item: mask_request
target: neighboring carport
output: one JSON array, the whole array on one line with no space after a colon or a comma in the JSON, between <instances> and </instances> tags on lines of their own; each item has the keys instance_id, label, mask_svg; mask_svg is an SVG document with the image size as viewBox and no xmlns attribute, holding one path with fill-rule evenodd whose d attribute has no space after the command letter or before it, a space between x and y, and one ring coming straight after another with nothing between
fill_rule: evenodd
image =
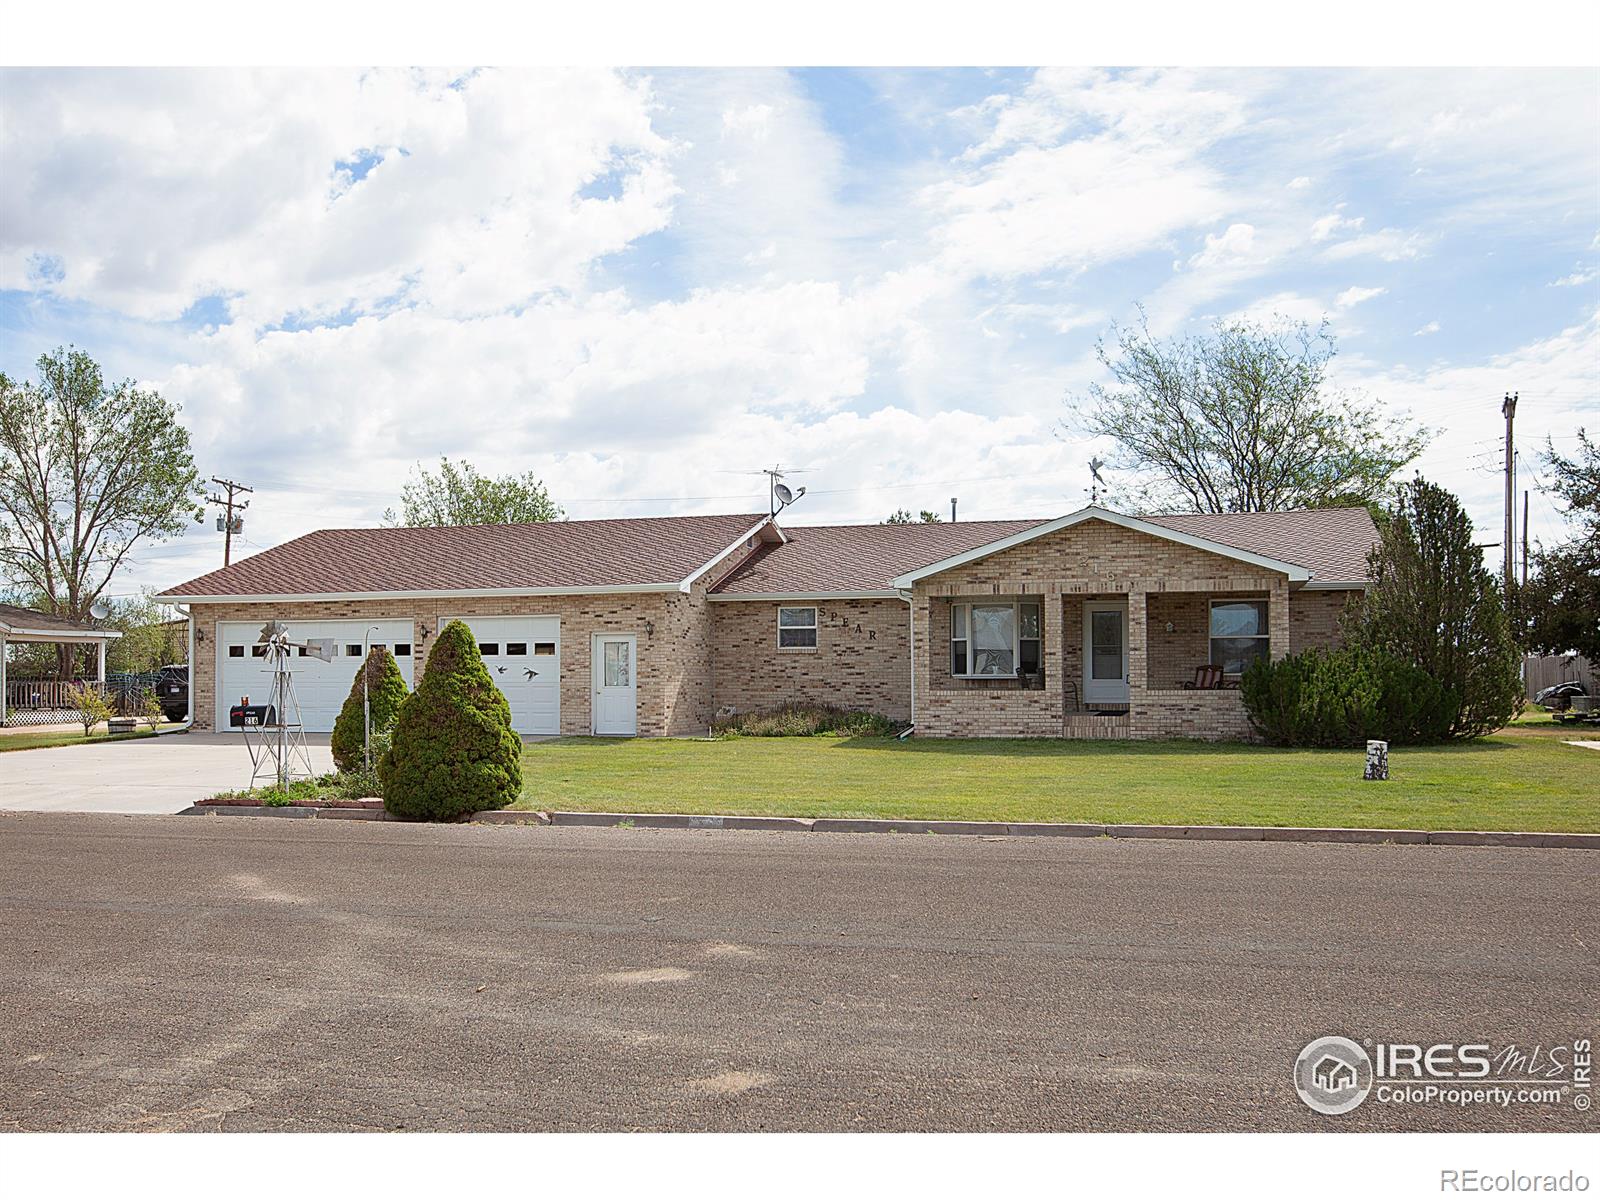
<instances>
[{"instance_id":1,"label":"neighboring carport","mask_svg":"<svg viewBox=\"0 0 1600 1200\"><path fill-rule=\"evenodd\" d=\"M97 683L103 690L106 678L106 653L108 642L122 636L120 632L101 629L19 606L0 603L0 725L39 723L30 714L46 713L52 722L59 721L69 681L8 681L7 662L9 647L11 643L44 643L97 646Z\"/></svg>"}]
</instances>

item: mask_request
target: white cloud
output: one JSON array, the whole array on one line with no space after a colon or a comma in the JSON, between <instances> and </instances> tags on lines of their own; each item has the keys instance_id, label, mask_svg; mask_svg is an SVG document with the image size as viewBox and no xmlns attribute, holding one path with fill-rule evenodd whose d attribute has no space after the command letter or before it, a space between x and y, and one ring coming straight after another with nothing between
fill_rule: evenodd
<instances>
[{"instance_id":1,"label":"white cloud","mask_svg":"<svg viewBox=\"0 0 1600 1200\"><path fill-rule=\"evenodd\" d=\"M60 262L60 278L48 290L144 318L169 319L210 293L227 295L236 318L268 325L289 314L329 314L403 302L463 316L503 310L552 290L579 287L593 261L668 223L674 191L669 144L652 130L645 85L606 71L479 72L456 79L441 71L86 71L9 78L2 148L9 185L0 191L0 277L11 287L38 255ZM584 195L590 184L610 180L609 195Z\"/></svg>"},{"instance_id":2,"label":"white cloud","mask_svg":"<svg viewBox=\"0 0 1600 1200\"><path fill-rule=\"evenodd\" d=\"M1342 308L1350 308L1386 293L1388 289L1384 287L1365 288L1353 286L1338 294L1335 303Z\"/></svg>"},{"instance_id":3,"label":"white cloud","mask_svg":"<svg viewBox=\"0 0 1600 1200\"><path fill-rule=\"evenodd\" d=\"M1413 336L1428 336L1439 332L1441 327L1440 322L1436 320L1432 320L1415 331Z\"/></svg>"},{"instance_id":4,"label":"white cloud","mask_svg":"<svg viewBox=\"0 0 1600 1200\"><path fill-rule=\"evenodd\" d=\"M1256 259L1254 226L1243 222L1230 225L1222 235L1206 235L1204 248L1189 259L1189 267L1197 269L1203 269L1249 262Z\"/></svg>"},{"instance_id":5,"label":"white cloud","mask_svg":"<svg viewBox=\"0 0 1600 1200\"><path fill-rule=\"evenodd\" d=\"M1386 228L1377 232L1354 237L1332 244L1323 252L1326 259L1337 261L1360 257L1374 257L1387 262L1415 259L1428 247L1430 239L1418 233L1408 234L1398 229Z\"/></svg>"},{"instance_id":6,"label":"white cloud","mask_svg":"<svg viewBox=\"0 0 1600 1200\"><path fill-rule=\"evenodd\" d=\"M1579 267L1578 269L1566 276L1552 282L1551 286L1581 286L1600 278L1600 268L1589 268Z\"/></svg>"},{"instance_id":7,"label":"white cloud","mask_svg":"<svg viewBox=\"0 0 1600 1200\"><path fill-rule=\"evenodd\" d=\"M1285 186L1292 190L1302 190L1310 187L1312 183L1310 177L1302 175L1294 178Z\"/></svg>"},{"instance_id":8,"label":"white cloud","mask_svg":"<svg viewBox=\"0 0 1600 1200\"><path fill-rule=\"evenodd\" d=\"M1199 84L1192 72L1134 71L1121 76L1101 71L1045 70L1020 95L991 98L973 114L992 123L991 133L966 153L955 177L927 186L921 197L935 217L941 264L963 276L1015 277L1115 260L1163 244L1180 231L1214 222L1233 206L1219 174L1203 161L1206 148L1241 124L1243 104L1236 96Z\"/></svg>"},{"instance_id":9,"label":"white cloud","mask_svg":"<svg viewBox=\"0 0 1600 1200\"><path fill-rule=\"evenodd\" d=\"M1337 210L1316 220L1311 227L1311 239L1318 242L1325 241L1340 233L1359 231L1364 224L1365 217L1346 217L1341 211Z\"/></svg>"}]
</instances>

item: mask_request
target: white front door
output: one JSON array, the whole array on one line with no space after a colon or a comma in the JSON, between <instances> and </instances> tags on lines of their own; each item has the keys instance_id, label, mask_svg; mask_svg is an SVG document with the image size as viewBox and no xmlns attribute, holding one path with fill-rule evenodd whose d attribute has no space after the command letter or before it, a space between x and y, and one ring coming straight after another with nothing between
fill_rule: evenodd
<instances>
[{"instance_id":1,"label":"white front door","mask_svg":"<svg viewBox=\"0 0 1600 1200\"><path fill-rule=\"evenodd\" d=\"M1084 703L1089 704L1127 704L1129 700L1128 679L1127 614L1126 602L1101 602L1089 601L1084 606Z\"/></svg>"},{"instance_id":2,"label":"white front door","mask_svg":"<svg viewBox=\"0 0 1600 1200\"><path fill-rule=\"evenodd\" d=\"M593 731L596 735L617 736L634 736L637 731L636 637L631 634L596 634L593 638Z\"/></svg>"}]
</instances>

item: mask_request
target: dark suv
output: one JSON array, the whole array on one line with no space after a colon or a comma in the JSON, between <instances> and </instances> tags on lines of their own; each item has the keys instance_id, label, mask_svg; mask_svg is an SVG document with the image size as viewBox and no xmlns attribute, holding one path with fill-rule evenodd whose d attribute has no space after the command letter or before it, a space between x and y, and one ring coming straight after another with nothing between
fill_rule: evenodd
<instances>
[{"instance_id":1,"label":"dark suv","mask_svg":"<svg viewBox=\"0 0 1600 1200\"><path fill-rule=\"evenodd\" d=\"M161 667L155 689L155 693L168 721L182 722L187 715L189 692L189 667L185 664L172 664Z\"/></svg>"}]
</instances>

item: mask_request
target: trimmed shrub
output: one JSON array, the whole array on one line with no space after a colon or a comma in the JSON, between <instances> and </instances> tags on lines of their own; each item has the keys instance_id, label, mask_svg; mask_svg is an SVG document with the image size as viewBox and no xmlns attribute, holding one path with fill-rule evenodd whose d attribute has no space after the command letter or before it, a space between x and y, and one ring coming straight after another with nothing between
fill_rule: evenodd
<instances>
[{"instance_id":1,"label":"trimmed shrub","mask_svg":"<svg viewBox=\"0 0 1600 1200\"><path fill-rule=\"evenodd\" d=\"M398 817L414 820L451 820L477 811L504 808L519 797L522 785L520 737L511 729L509 706L483 664L474 636L463 622L452 621L437 637L418 688L401 703L391 745L377 765L386 810Z\"/></svg>"},{"instance_id":2,"label":"trimmed shrub","mask_svg":"<svg viewBox=\"0 0 1600 1200\"><path fill-rule=\"evenodd\" d=\"M1398 745L1435 743L1449 739L1460 698L1426 672L1390 654L1346 648L1331 651L1314 649L1273 662L1258 660L1246 672L1241 682L1242 699L1252 725L1268 743L1286 746L1327 747L1356 747L1373 737Z\"/></svg>"},{"instance_id":3,"label":"trimmed shrub","mask_svg":"<svg viewBox=\"0 0 1600 1200\"><path fill-rule=\"evenodd\" d=\"M363 676L370 693L371 729L374 739L374 761L378 755L376 740L378 735L390 729L397 718L400 706L407 694L407 689L396 660L386 648L374 646L370 651L361 669L356 672L350 692L337 717L330 741L335 764L342 773L363 767Z\"/></svg>"},{"instance_id":4,"label":"trimmed shrub","mask_svg":"<svg viewBox=\"0 0 1600 1200\"><path fill-rule=\"evenodd\" d=\"M753 736L758 737L831 735L865 737L894 735L902 728L886 717L872 713L822 705L789 704L773 709L735 715L715 721L713 729L724 736Z\"/></svg>"}]
</instances>

